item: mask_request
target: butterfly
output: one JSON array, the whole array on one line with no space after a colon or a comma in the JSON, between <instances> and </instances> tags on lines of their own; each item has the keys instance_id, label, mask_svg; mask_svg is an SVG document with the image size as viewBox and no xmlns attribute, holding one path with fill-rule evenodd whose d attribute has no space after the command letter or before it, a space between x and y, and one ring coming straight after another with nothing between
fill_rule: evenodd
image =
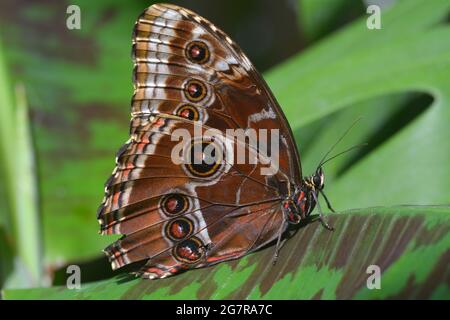
<instances>
[{"instance_id":1,"label":"butterfly","mask_svg":"<svg viewBox=\"0 0 450 320\"><path fill-rule=\"evenodd\" d=\"M272 242L276 243L275 261L288 225L297 225L308 217L317 205L320 213L318 218L326 228L332 230L324 218L318 202L318 194L323 195L330 210L334 212L323 191L324 186L323 159L312 176L302 177L300 158L290 127L281 109L265 81L236 43L216 26L188 9L169 4L154 4L139 16L134 28L132 45L134 90L131 109L130 139L121 147L116 156L116 167L105 185L105 195L97 213L101 234L122 234L123 236L104 250L114 270L137 262L140 268L134 273L144 278L156 279L175 275L185 270L213 265L225 261L239 258ZM218 140L206 135L194 136L194 130L204 133L210 129L223 133L230 129L242 132L272 130L278 132L278 161L275 170L267 170L267 162L239 163L229 161L227 156L239 147L250 154L261 156L263 147L244 140L229 147L226 136ZM187 141L187 154L198 158L194 164L173 161L173 151L181 142L173 138L176 130L192 133L193 138Z\"/></svg>"}]
</instances>

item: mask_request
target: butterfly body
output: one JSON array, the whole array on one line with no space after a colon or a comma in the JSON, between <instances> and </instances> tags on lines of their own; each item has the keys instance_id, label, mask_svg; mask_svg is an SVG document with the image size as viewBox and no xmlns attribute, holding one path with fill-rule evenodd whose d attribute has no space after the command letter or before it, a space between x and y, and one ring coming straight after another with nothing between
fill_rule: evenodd
<instances>
[{"instance_id":1,"label":"butterfly body","mask_svg":"<svg viewBox=\"0 0 450 320\"><path fill-rule=\"evenodd\" d=\"M134 92L131 109L130 138L116 155L116 167L105 185L105 195L97 214L102 234L124 234L122 238L104 249L114 269L136 262L144 262L137 274L147 278L162 278L176 274L183 270L212 265L223 261L239 258L276 240L278 245L289 223L297 224L311 213L317 202L317 194L323 189L323 175L321 168L311 177L302 179L299 155L289 125L268 86L239 47L224 33L205 19L186 9L174 5L160 4L149 7L138 19L133 32ZM234 159L239 152L245 154L244 161ZM192 162L183 162L184 157L196 160ZM271 152L262 152L269 147Z\"/></svg>"}]
</instances>

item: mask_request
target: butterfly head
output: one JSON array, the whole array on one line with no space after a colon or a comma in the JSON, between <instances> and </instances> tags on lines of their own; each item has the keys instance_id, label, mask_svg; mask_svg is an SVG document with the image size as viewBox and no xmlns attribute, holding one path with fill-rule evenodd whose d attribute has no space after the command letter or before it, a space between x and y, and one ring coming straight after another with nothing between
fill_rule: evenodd
<instances>
[{"instance_id":1,"label":"butterfly head","mask_svg":"<svg viewBox=\"0 0 450 320\"><path fill-rule=\"evenodd\" d=\"M323 190L324 186L324 175L323 170L321 166L319 166L314 174L310 177L310 181L313 187L317 190Z\"/></svg>"},{"instance_id":2,"label":"butterfly head","mask_svg":"<svg viewBox=\"0 0 450 320\"><path fill-rule=\"evenodd\" d=\"M324 178L323 165L331 160L365 144L354 146L335 155L328 157L337 145L356 123L359 119L358 118L347 130L326 153L320 161L315 173L310 176L304 177L300 185L298 186L294 186L294 192L283 203L283 209L287 221L291 224L297 224L309 216L317 205L319 213L319 219L326 228L330 230L334 229L324 220L318 201L319 194L322 195L329 209L333 212L335 212L325 194L323 190L324 188Z\"/></svg>"}]
</instances>

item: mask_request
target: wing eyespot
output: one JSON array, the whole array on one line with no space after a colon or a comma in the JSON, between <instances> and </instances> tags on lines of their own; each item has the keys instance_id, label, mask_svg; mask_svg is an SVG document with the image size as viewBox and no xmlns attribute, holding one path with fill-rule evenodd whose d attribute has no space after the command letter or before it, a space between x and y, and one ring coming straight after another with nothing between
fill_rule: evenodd
<instances>
[{"instance_id":1,"label":"wing eyespot","mask_svg":"<svg viewBox=\"0 0 450 320\"><path fill-rule=\"evenodd\" d=\"M198 110L193 106L189 104L185 104L183 105L177 109L176 114L177 116L188 119L193 121L197 121L200 118Z\"/></svg>"},{"instance_id":2,"label":"wing eyespot","mask_svg":"<svg viewBox=\"0 0 450 320\"><path fill-rule=\"evenodd\" d=\"M207 178L211 177L217 173L223 165L223 151L221 147L217 144L212 141L192 141L189 149L187 155L189 158L186 164L183 164L187 170L192 176L197 177Z\"/></svg>"},{"instance_id":3,"label":"wing eyespot","mask_svg":"<svg viewBox=\"0 0 450 320\"><path fill-rule=\"evenodd\" d=\"M197 80L190 80L185 84L184 91L185 95L187 99L193 102L198 102L205 98L205 97L207 93L207 89L205 85L201 82Z\"/></svg>"},{"instance_id":4,"label":"wing eyespot","mask_svg":"<svg viewBox=\"0 0 450 320\"><path fill-rule=\"evenodd\" d=\"M188 208L189 201L186 196L179 194L174 193L176 194L169 194L163 197L161 201L160 207L165 214L169 216L175 216L180 214L186 211Z\"/></svg>"},{"instance_id":5,"label":"wing eyespot","mask_svg":"<svg viewBox=\"0 0 450 320\"><path fill-rule=\"evenodd\" d=\"M176 245L173 250L173 256L178 260L185 263L189 264L193 264L199 261L204 256L205 252L205 247L201 241L201 240L196 237L191 238L183 241Z\"/></svg>"},{"instance_id":6,"label":"wing eyespot","mask_svg":"<svg viewBox=\"0 0 450 320\"><path fill-rule=\"evenodd\" d=\"M172 240L175 241L179 241L187 238L192 234L194 230L194 226L193 222L189 219L185 217L181 217L176 219L172 220L166 225L165 230L166 235Z\"/></svg>"},{"instance_id":7,"label":"wing eyespot","mask_svg":"<svg viewBox=\"0 0 450 320\"><path fill-rule=\"evenodd\" d=\"M185 52L186 56L191 62L199 64L203 64L209 61L210 56L210 52L208 47L204 42L200 41L193 41L189 43L188 43L186 47Z\"/></svg>"}]
</instances>

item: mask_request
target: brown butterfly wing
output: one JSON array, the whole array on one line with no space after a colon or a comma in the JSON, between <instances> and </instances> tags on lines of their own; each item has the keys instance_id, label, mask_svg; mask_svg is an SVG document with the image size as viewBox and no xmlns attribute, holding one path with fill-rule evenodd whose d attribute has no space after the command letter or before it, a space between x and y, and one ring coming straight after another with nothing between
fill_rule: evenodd
<instances>
[{"instance_id":1,"label":"brown butterfly wing","mask_svg":"<svg viewBox=\"0 0 450 320\"><path fill-rule=\"evenodd\" d=\"M185 9L171 5L153 5L142 14L136 23L133 41L135 91L132 104L131 138L117 154L117 165L105 188L105 198L99 209L98 216L103 234L119 233L125 236L105 249L114 269L138 261L148 261L139 273L147 278L159 278L174 274L183 269L194 268L236 258L256 249L276 238L284 219L281 210L281 201L290 191L290 184L300 181L299 159L287 122L265 83L239 48L221 31L204 19ZM195 121L200 121L202 134L210 127L224 132L228 129L279 129L281 138L279 171L271 175L261 175L262 164L234 164L224 161L209 165L192 166L173 163L172 151L179 142L171 140L175 130L183 129L195 136ZM229 147L225 139L216 142L219 155L235 154L237 146ZM251 146L245 145L246 151L257 153ZM191 140L191 146L198 142Z\"/></svg>"},{"instance_id":2,"label":"brown butterfly wing","mask_svg":"<svg viewBox=\"0 0 450 320\"><path fill-rule=\"evenodd\" d=\"M280 170L286 173L293 183L300 184L301 180L300 160L290 127L272 93L263 79L240 48L222 31L208 21L189 10L173 5L152 5L138 19L134 29L133 50L135 61L135 69L134 76L136 89L132 110L133 114L158 112L171 113L179 112L180 100L192 104L198 109L204 123L214 128L222 130L229 128L279 129L284 148L280 151ZM207 86L208 95L199 102L186 100L183 95L187 79L198 79ZM191 42L203 42L207 47L209 52L207 61L199 63L188 58L188 49Z\"/></svg>"}]
</instances>

